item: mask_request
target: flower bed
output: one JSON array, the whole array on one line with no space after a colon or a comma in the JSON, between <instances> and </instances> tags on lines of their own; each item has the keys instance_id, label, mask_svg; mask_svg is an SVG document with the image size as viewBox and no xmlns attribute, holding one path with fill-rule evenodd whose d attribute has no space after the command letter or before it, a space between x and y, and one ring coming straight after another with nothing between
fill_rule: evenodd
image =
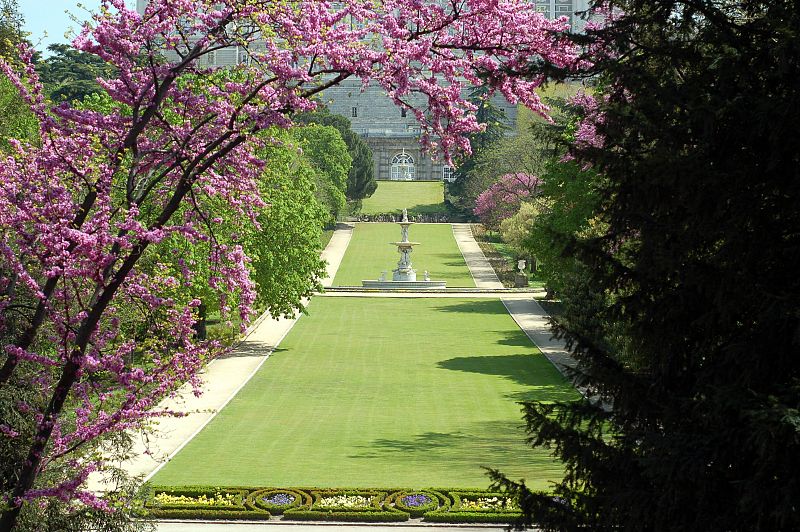
<instances>
[{"instance_id":1,"label":"flower bed","mask_svg":"<svg viewBox=\"0 0 800 532\"><path fill-rule=\"evenodd\" d=\"M521 518L521 510L513 500L500 493L481 491L459 491L453 490L448 492L453 501L452 507L447 511L439 511L429 512L424 515L424 521L462 523L509 523Z\"/></svg>"},{"instance_id":2,"label":"flower bed","mask_svg":"<svg viewBox=\"0 0 800 532\"><path fill-rule=\"evenodd\" d=\"M285 519L302 520L345 521L374 522L403 521L409 519L409 514L390 507L384 507L383 502L386 497L386 492L367 490L311 490L310 492L313 496L313 502L310 509L290 510L284 513Z\"/></svg>"},{"instance_id":3,"label":"flower bed","mask_svg":"<svg viewBox=\"0 0 800 532\"><path fill-rule=\"evenodd\" d=\"M165 487L154 487L153 496L146 502L146 508L149 515L155 518L210 519L230 520L243 519L264 520L270 517L269 512L262 509L248 508L245 502L249 490L240 488L192 487L169 488Z\"/></svg>"},{"instance_id":4,"label":"flower bed","mask_svg":"<svg viewBox=\"0 0 800 532\"><path fill-rule=\"evenodd\" d=\"M250 494L247 499L247 505L259 509L268 511L271 515L282 515L285 511L293 509L306 508L311 506L312 499L310 495L297 490L275 489L256 490Z\"/></svg>"},{"instance_id":5,"label":"flower bed","mask_svg":"<svg viewBox=\"0 0 800 532\"><path fill-rule=\"evenodd\" d=\"M417 491L413 490L395 492L387 497L384 503L385 506L393 505L398 510L408 513L411 517L416 518L422 517L428 512L439 510L446 510L450 505L449 499L444 495L438 492L430 490Z\"/></svg>"},{"instance_id":6,"label":"flower bed","mask_svg":"<svg viewBox=\"0 0 800 532\"><path fill-rule=\"evenodd\" d=\"M348 522L395 522L406 521L411 517L430 522L469 523L510 523L522 516L519 507L503 494L482 490L448 489L392 489L388 490L356 489L211 487L190 487L155 487L146 507L151 516L157 518L206 519L232 520L241 519L263 520L282 515L287 520L341 521Z\"/></svg>"},{"instance_id":7,"label":"flower bed","mask_svg":"<svg viewBox=\"0 0 800 532\"><path fill-rule=\"evenodd\" d=\"M186 487L178 489L160 489L154 490L154 494L149 504L154 508L173 509L199 508L222 511L232 510L246 510L244 500L248 492L244 490L230 490L219 488Z\"/></svg>"}]
</instances>

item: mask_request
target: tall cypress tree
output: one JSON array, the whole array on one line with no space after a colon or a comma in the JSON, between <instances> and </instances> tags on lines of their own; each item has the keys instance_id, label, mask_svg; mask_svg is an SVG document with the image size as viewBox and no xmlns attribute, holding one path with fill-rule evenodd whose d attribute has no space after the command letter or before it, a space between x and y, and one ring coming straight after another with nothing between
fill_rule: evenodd
<instances>
[{"instance_id":1,"label":"tall cypress tree","mask_svg":"<svg viewBox=\"0 0 800 532\"><path fill-rule=\"evenodd\" d=\"M587 34L585 41L603 42L611 54L597 63L607 101L601 105L605 118L597 125L604 140L603 148L575 147L576 156L599 172L597 218L603 223L602 235L574 242L571 249L588 271L586 282L572 287L568 305L556 330L567 339L580 366L579 382L588 388L587 400L570 404L526 404L525 415L532 445L550 447L566 464L565 476L552 494L534 493L495 474L500 484L520 491L528 518L550 530L636 530L771 531L800 530L800 217L800 4L794 0L684 0L680 1L612 0L625 14L604 29Z\"/></svg>"}]
</instances>

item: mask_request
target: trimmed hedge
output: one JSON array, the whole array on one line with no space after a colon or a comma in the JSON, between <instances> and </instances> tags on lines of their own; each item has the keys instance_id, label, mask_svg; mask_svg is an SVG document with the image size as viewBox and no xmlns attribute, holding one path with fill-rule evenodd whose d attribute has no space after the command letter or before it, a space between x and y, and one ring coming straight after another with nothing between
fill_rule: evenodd
<instances>
[{"instance_id":1,"label":"trimmed hedge","mask_svg":"<svg viewBox=\"0 0 800 532\"><path fill-rule=\"evenodd\" d=\"M173 509L177 510L182 509L221 511L224 512L247 511L244 499L248 496L249 489L234 489L211 487L187 486L178 488L164 488L160 487L153 489L153 497L149 504L151 507L165 510ZM195 502L172 502L162 503L155 500L156 495L164 494L175 497L181 497L198 498L204 496L209 499L213 499L221 495L233 495L233 505L221 505L209 503Z\"/></svg>"},{"instance_id":2,"label":"trimmed hedge","mask_svg":"<svg viewBox=\"0 0 800 532\"><path fill-rule=\"evenodd\" d=\"M270 488L252 492L247 498L246 505L250 508L258 510L264 510L273 515L281 515L288 510L304 508L310 507L312 503L312 496L299 490ZM271 504L263 499L269 496L274 495L284 493L295 497L295 500L289 504L282 505Z\"/></svg>"},{"instance_id":3,"label":"trimmed hedge","mask_svg":"<svg viewBox=\"0 0 800 532\"><path fill-rule=\"evenodd\" d=\"M227 511L217 511L205 509L154 509L148 509L148 516L157 519L187 519L210 520L267 520L271 517L268 512L262 511L245 510Z\"/></svg>"},{"instance_id":4,"label":"trimmed hedge","mask_svg":"<svg viewBox=\"0 0 800 532\"><path fill-rule=\"evenodd\" d=\"M419 518L428 512L435 511L446 511L450 506L450 499L441 493L431 490L405 490L390 494L384 501L384 506L393 504L396 509L409 514L412 518ZM403 502L403 498L414 495L424 495L430 499L430 502L419 506L408 506Z\"/></svg>"},{"instance_id":5,"label":"trimmed hedge","mask_svg":"<svg viewBox=\"0 0 800 532\"><path fill-rule=\"evenodd\" d=\"M284 518L294 520L339 521L372 522L397 522L409 520L409 514L388 506L383 505L387 495L385 491L375 490L343 489L315 489L310 491L314 498L310 509L300 510L289 510L284 513ZM324 497L357 496L369 499L369 505L364 507L319 507L318 505Z\"/></svg>"},{"instance_id":6,"label":"trimmed hedge","mask_svg":"<svg viewBox=\"0 0 800 532\"><path fill-rule=\"evenodd\" d=\"M409 514L403 512L375 511L338 511L334 512L312 511L288 511L284 513L284 519L311 521L334 521L357 522L402 522L409 520Z\"/></svg>"},{"instance_id":7,"label":"trimmed hedge","mask_svg":"<svg viewBox=\"0 0 800 532\"><path fill-rule=\"evenodd\" d=\"M521 513L515 513L507 512L501 513L479 512L443 512L441 513L433 512L425 514L423 521L427 522L450 523L513 523L521 517Z\"/></svg>"},{"instance_id":8,"label":"trimmed hedge","mask_svg":"<svg viewBox=\"0 0 800 532\"><path fill-rule=\"evenodd\" d=\"M462 501L493 497L506 498L505 494L493 491L459 488L445 489L423 488L366 489L348 488L337 489L323 488L276 488L229 486L216 487L198 486L181 486L177 487L155 486L150 489L153 494L146 504L146 509L153 518L163 518L225 520L268 520L272 516L282 516L286 520L309 521L366 522L404 522L411 517L420 518L427 522L452 523L512 523L522 517L518 508L478 510L462 508ZM213 498L219 495L233 495L233 505L227 506L189 502L169 504L160 504L154 500L155 495L161 493L176 496ZM369 499L369 503L362 507L318 507L319 503L324 497L359 496ZM290 503L282 506L269 503L263 499L283 492L296 498ZM404 497L421 494L429 498L429 502L419 506L409 506L403 502Z\"/></svg>"}]
</instances>

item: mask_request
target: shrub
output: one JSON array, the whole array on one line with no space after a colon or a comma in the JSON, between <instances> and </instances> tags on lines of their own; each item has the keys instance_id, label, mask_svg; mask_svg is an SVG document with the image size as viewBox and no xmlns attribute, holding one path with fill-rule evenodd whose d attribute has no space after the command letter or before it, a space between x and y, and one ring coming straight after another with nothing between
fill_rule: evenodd
<instances>
[{"instance_id":1,"label":"shrub","mask_svg":"<svg viewBox=\"0 0 800 532\"><path fill-rule=\"evenodd\" d=\"M221 511L209 509L193 508L186 508L182 509L174 508L152 508L147 511L149 517L160 519L193 519L216 520L267 520L271 517L269 512L258 510L225 510Z\"/></svg>"}]
</instances>

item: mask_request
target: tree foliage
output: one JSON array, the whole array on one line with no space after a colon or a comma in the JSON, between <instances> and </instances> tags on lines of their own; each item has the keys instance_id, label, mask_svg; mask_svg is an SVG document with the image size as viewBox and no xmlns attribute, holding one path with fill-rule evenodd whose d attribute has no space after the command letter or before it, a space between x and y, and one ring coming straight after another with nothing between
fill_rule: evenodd
<instances>
[{"instance_id":1,"label":"tree foliage","mask_svg":"<svg viewBox=\"0 0 800 532\"><path fill-rule=\"evenodd\" d=\"M17 139L30 140L35 138L38 125L34 116L27 107L19 92L7 76L0 74L0 152L9 151L8 139L13 138ZM0 5L0 57L4 62L15 63L19 54L18 46L23 42L22 19L15 1L11 0L1 0Z\"/></svg>"},{"instance_id":2,"label":"tree foliage","mask_svg":"<svg viewBox=\"0 0 800 532\"><path fill-rule=\"evenodd\" d=\"M372 195L378 187L374 175L374 167L372 150L362 138L351 129L351 123L349 119L340 115L333 114L326 108L321 108L311 113L305 113L298 116L297 122L307 124L316 124L335 127L347 146L352 162L348 175L346 195L348 201L357 202Z\"/></svg>"},{"instance_id":3,"label":"tree foliage","mask_svg":"<svg viewBox=\"0 0 800 532\"><path fill-rule=\"evenodd\" d=\"M352 159L349 154L347 147L337 129L331 126L312 124L294 129L294 135L300 143L304 155L313 167L316 180L316 196L319 203L325 206L329 214L329 221L335 220L337 216L345 210L347 201L346 192L348 184L348 174L352 164Z\"/></svg>"},{"instance_id":4,"label":"tree foliage","mask_svg":"<svg viewBox=\"0 0 800 532\"><path fill-rule=\"evenodd\" d=\"M24 40L25 35L22 29L23 23L23 18L19 11L17 0L0 0L0 58L8 62L16 62L19 53L18 46Z\"/></svg>"},{"instance_id":5,"label":"tree foliage","mask_svg":"<svg viewBox=\"0 0 800 532\"><path fill-rule=\"evenodd\" d=\"M476 172L476 167L481 156L492 152L495 144L503 138L509 128L505 122L507 118L505 112L490 100L488 87L481 86L470 90L469 100L476 108L475 114L479 123L484 125L483 130L472 133L468 137L472 153L458 160L454 175L455 181L448 185L447 193L452 203L462 210L471 211L474 207L475 198L493 182L501 174L493 175L494 179L488 179L483 175Z\"/></svg>"},{"instance_id":6,"label":"tree foliage","mask_svg":"<svg viewBox=\"0 0 800 532\"><path fill-rule=\"evenodd\" d=\"M152 0L141 14L127 8L122 0L101 0L101 10L72 43L78 50L96 55L109 65L109 77L100 83L114 103L98 110L91 105L47 105L28 50L21 53L22 74L1 61L0 68L25 98L40 125L37 143L17 144L0 167L0 330L2 350L0 393L13 398L17 389L29 392L20 401L6 405L0 431L9 460L3 459L1 530L12 530L34 512L60 507L58 512L111 511L126 507L84 489L88 474L107 470L104 451L129 431L143 430L154 416L173 414L158 409L159 402L185 383L198 387L201 364L224 351L218 343L197 340L194 327L201 302L185 287L203 274L185 260L176 271L158 262L159 246L173 239L208 246L209 284L224 305L234 300L243 327L253 315L257 296L250 260L239 239L215 240L215 230L234 214L241 224L261 225L259 209L268 207L262 188L266 162L258 155L283 141L264 132L293 127L291 116L314 109L318 93L350 77L374 81L398 101L417 93L427 102L426 113L418 112L424 144L435 142L446 153L466 149L464 135L478 129L471 104L460 97L463 83L476 84L488 73L492 89L539 112L545 111L534 89L542 79L524 77L516 69L533 55L565 67L576 64L576 48L559 35L565 22L544 20L530 3L520 0L477 0L443 5L406 0L325 2L317 0L278 2L255 0ZM208 53L234 46L249 59L223 73L206 69ZM310 156L344 196L349 165ZM332 127L345 156L348 150ZM284 198L272 196L279 207Z\"/></svg>"},{"instance_id":7,"label":"tree foliage","mask_svg":"<svg viewBox=\"0 0 800 532\"><path fill-rule=\"evenodd\" d=\"M566 464L565 476L551 494L522 492L522 501L531 516L547 530L631 530L784 531L800 529L800 343L800 285L795 266L800 260L800 135L796 126L800 118L800 5L786 0L739 2L611 0L615 9L606 28L591 28L586 38L603 84L573 150L579 164L589 164L601 177L594 181L600 225L592 238L571 241L571 251L585 268L586 280L575 287L558 329L566 337L580 365L579 383L586 387L589 400L571 404L528 404L525 413L532 445L550 447Z\"/></svg>"},{"instance_id":8,"label":"tree foliage","mask_svg":"<svg viewBox=\"0 0 800 532\"><path fill-rule=\"evenodd\" d=\"M513 173L504 175L478 196L474 212L485 226L494 230L499 229L501 222L517 213L522 203L527 200L532 200L536 194L541 181L537 176L524 173Z\"/></svg>"},{"instance_id":9,"label":"tree foliage","mask_svg":"<svg viewBox=\"0 0 800 532\"><path fill-rule=\"evenodd\" d=\"M51 54L38 62L36 67L49 98L54 102L59 103L63 101L77 102L82 100L88 95L98 93L103 90L97 81L98 78L106 78L112 76L111 67L99 57L93 54L77 50L66 44L53 43L47 47Z\"/></svg>"}]
</instances>

